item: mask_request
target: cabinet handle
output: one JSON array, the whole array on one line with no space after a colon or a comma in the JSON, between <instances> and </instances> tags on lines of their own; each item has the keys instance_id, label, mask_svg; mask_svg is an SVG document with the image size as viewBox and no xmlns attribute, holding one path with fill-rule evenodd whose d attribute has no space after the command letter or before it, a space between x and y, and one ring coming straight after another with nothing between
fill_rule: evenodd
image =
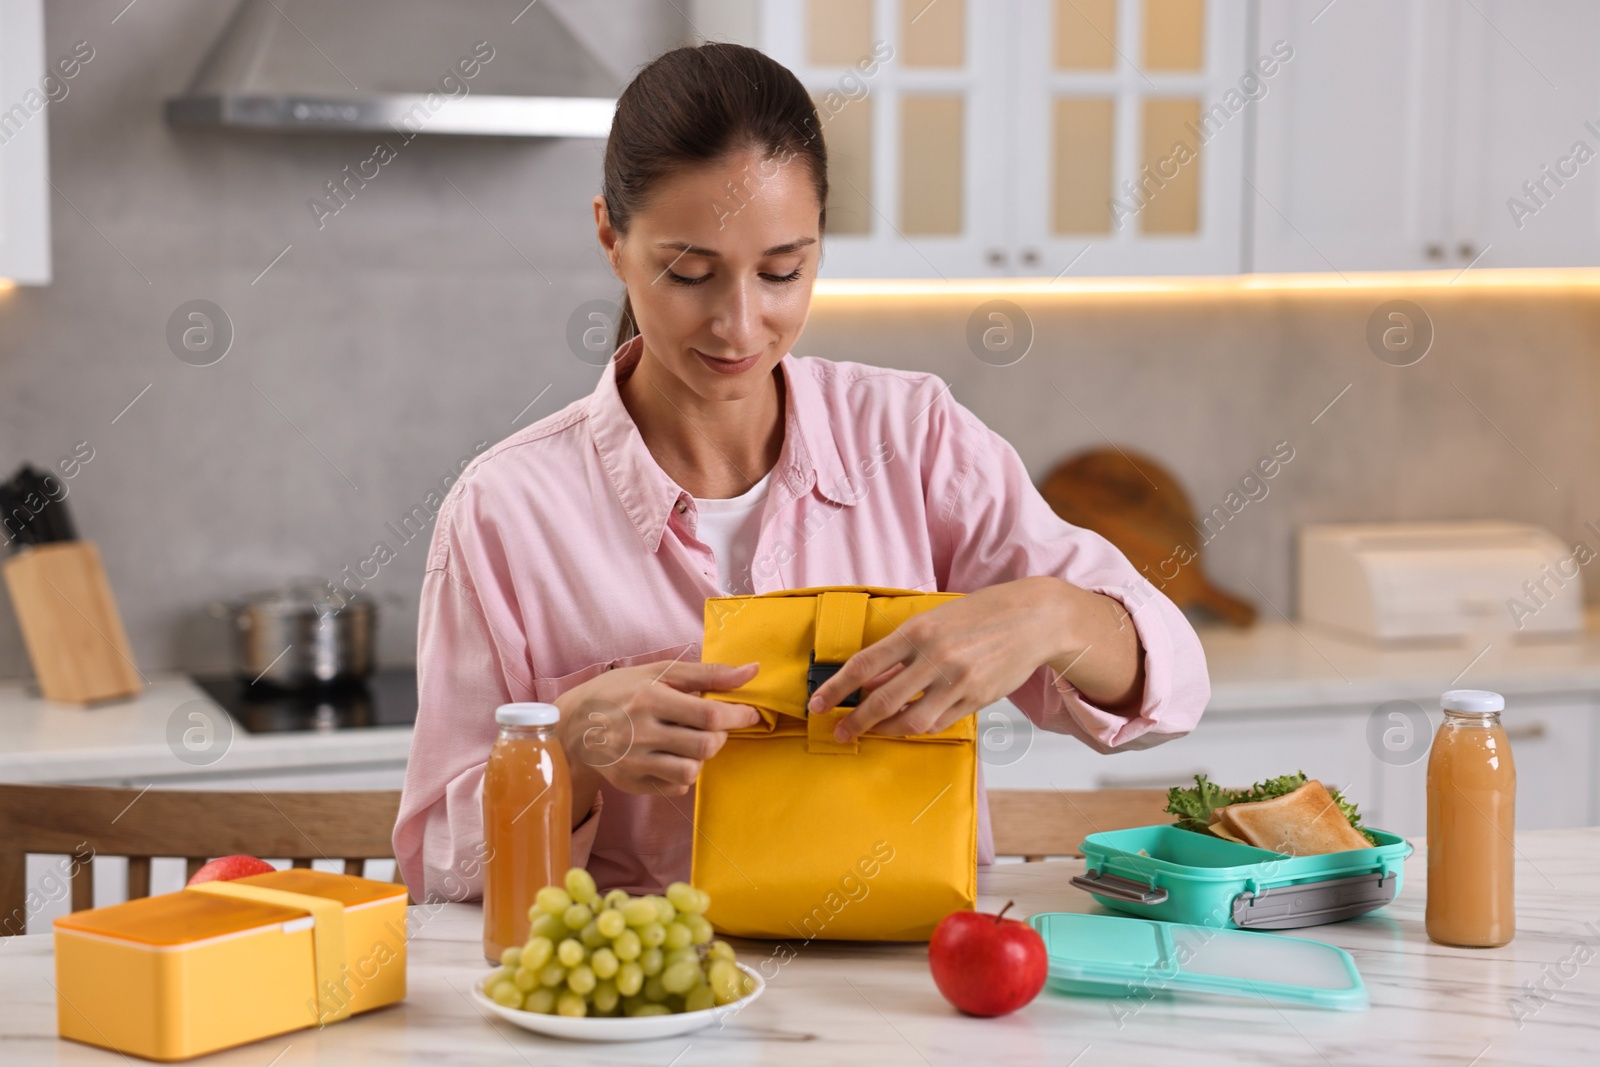
<instances>
[{"instance_id":1,"label":"cabinet handle","mask_svg":"<svg viewBox=\"0 0 1600 1067\"><path fill-rule=\"evenodd\" d=\"M1457 251L1459 258L1464 261L1469 261L1477 255L1478 251L1473 243L1469 242L1461 242L1458 246Z\"/></svg>"},{"instance_id":2,"label":"cabinet handle","mask_svg":"<svg viewBox=\"0 0 1600 1067\"><path fill-rule=\"evenodd\" d=\"M1424 252L1427 259L1431 261L1442 261L1445 257L1445 250L1442 244L1435 242L1425 246Z\"/></svg>"},{"instance_id":3,"label":"cabinet handle","mask_svg":"<svg viewBox=\"0 0 1600 1067\"><path fill-rule=\"evenodd\" d=\"M1020 257L1023 264L1030 267L1038 265L1040 258L1039 253L1034 249L1023 249Z\"/></svg>"},{"instance_id":4,"label":"cabinet handle","mask_svg":"<svg viewBox=\"0 0 1600 1067\"><path fill-rule=\"evenodd\" d=\"M1191 782L1196 775L1210 776L1208 772L1202 769L1185 772L1175 772L1171 774L1156 774L1141 776L1098 776L1095 781L1095 787L1101 789L1137 789L1181 787L1186 783Z\"/></svg>"},{"instance_id":5,"label":"cabinet handle","mask_svg":"<svg viewBox=\"0 0 1600 1067\"><path fill-rule=\"evenodd\" d=\"M1547 729L1544 723L1539 722L1529 724L1513 726L1505 729L1506 738L1511 742L1536 740L1543 739L1547 734Z\"/></svg>"},{"instance_id":6,"label":"cabinet handle","mask_svg":"<svg viewBox=\"0 0 1600 1067\"><path fill-rule=\"evenodd\" d=\"M990 266L998 267L1002 267L1006 265L1007 259L1006 253L1001 249L990 249L986 254L986 260Z\"/></svg>"}]
</instances>

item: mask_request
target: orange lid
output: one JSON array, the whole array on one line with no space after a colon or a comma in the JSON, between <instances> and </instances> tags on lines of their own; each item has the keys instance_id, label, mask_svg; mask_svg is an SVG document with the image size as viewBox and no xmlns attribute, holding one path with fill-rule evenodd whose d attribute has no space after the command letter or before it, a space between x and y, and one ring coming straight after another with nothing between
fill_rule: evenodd
<instances>
[{"instance_id":1,"label":"orange lid","mask_svg":"<svg viewBox=\"0 0 1600 1067\"><path fill-rule=\"evenodd\" d=\"M53 920L55 927L62 930L87 933L154 946L180 945L282 923L309 916L309 911L255 902L224 898L202 893L181 891L73 913Z\"/></svg>"},{"instance_id":2,"label":"orange lid","mask_svg":"<svg viewBox=\"0 0 1600 1067\"><path fill-rule=\"evenodd\" d=\"M396 897L404 897L407 891L404 885L367 879L362 877L302 868L293 868L237 879L238 884L257 886L340 901L346 908Z\"/></svg>"},{"instance_id":3,"label":"orange lid","mask_svg":"<svg viewBox=\"0 0 1600 1067\"><path fill-rule=\"evenodd\" d=\"M277 924L310 916L309 910L194 892L181 891L69 914L53 921L59 929L100 935L152 946L180 945ZM405 886L311 869L288 869L235 880L241 885L252 885L339 901L347 908L382 900L405 896Z\"/></svg>"}]
</instances>

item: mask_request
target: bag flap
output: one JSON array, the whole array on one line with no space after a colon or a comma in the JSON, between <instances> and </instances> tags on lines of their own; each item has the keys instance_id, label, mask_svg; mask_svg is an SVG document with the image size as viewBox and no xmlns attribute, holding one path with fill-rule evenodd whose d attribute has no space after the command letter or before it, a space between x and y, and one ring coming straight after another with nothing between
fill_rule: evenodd
<instances>
[{"instance_id":1,"label":"bag flap","mask_svg":"<svg viewBox=\"0 0 1600 1067\"><path fill-rule=\"evenodd\" d=\"M831 741L832 724L850 708L832 709L819 717L808 714L808 669L819 646L835 656L878 642L912 616L959 597L962 593L931 593L872 586L829 586L771 592L749 596L707 598L705 605L705 638L702 649L702 662L760 663L756 676L735 691L704 691L704 697L754 706L763 719L758 725L729 732L731 736L810 736L820 750L839 744ZM850 622L840 622L845 613L829 610L819 642L818 611L825 594L867 593L865 616L849 615ZM963 743L976 741L976 718L968 715L941 733L902 738L870 731L865 736L919 742ZM857 598L832 596L825 599L836 608L848 605ZM839 626L854 627L860 617L859 640L840 631ZM834 750L855 751L854 742ZM823 739L816 730L824 726L829 737ZM827 718L813 727L812 718Z\"/></svg>"}]
</instances>

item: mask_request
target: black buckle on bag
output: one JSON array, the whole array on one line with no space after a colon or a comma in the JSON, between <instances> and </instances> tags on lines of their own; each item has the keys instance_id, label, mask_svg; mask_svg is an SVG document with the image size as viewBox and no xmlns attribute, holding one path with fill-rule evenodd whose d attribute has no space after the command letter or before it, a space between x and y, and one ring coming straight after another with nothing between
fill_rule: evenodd
<instances>
[{"instance_id":1,"label":"black buckle on bag","mask_svg":"<svg viewBox=\"0 0 1600 1067\"><path fill-rule=\"evenodd\" d=\"M808 698L815 693L820 686L835 674L845 664L837 662L817 662L814 650L809 653L807 676ZM862 694L859 688L839 701L837 706L846 707L855 707L859 705Z\"/></svg>"}]
</instances>

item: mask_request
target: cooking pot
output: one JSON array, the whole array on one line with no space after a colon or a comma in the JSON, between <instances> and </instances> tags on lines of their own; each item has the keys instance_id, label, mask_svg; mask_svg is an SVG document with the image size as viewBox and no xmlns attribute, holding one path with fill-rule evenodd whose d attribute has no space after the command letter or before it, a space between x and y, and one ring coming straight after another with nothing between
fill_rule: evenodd
<instances>
[{"instance_id":1,"label":"cooking pot","mask_svg":"<svg viewBox=\"0 0 1600 1067\"><path fill-rule=\"evenodd\" d=\"M212 614L231 620L235 650L235 674L246 682L295 689L364 679L374 668L376 605L372 599L335 592L326 582L298 581L281 588L249 594L229 602L212 605Z\"/></svg>"}]
</instances>

